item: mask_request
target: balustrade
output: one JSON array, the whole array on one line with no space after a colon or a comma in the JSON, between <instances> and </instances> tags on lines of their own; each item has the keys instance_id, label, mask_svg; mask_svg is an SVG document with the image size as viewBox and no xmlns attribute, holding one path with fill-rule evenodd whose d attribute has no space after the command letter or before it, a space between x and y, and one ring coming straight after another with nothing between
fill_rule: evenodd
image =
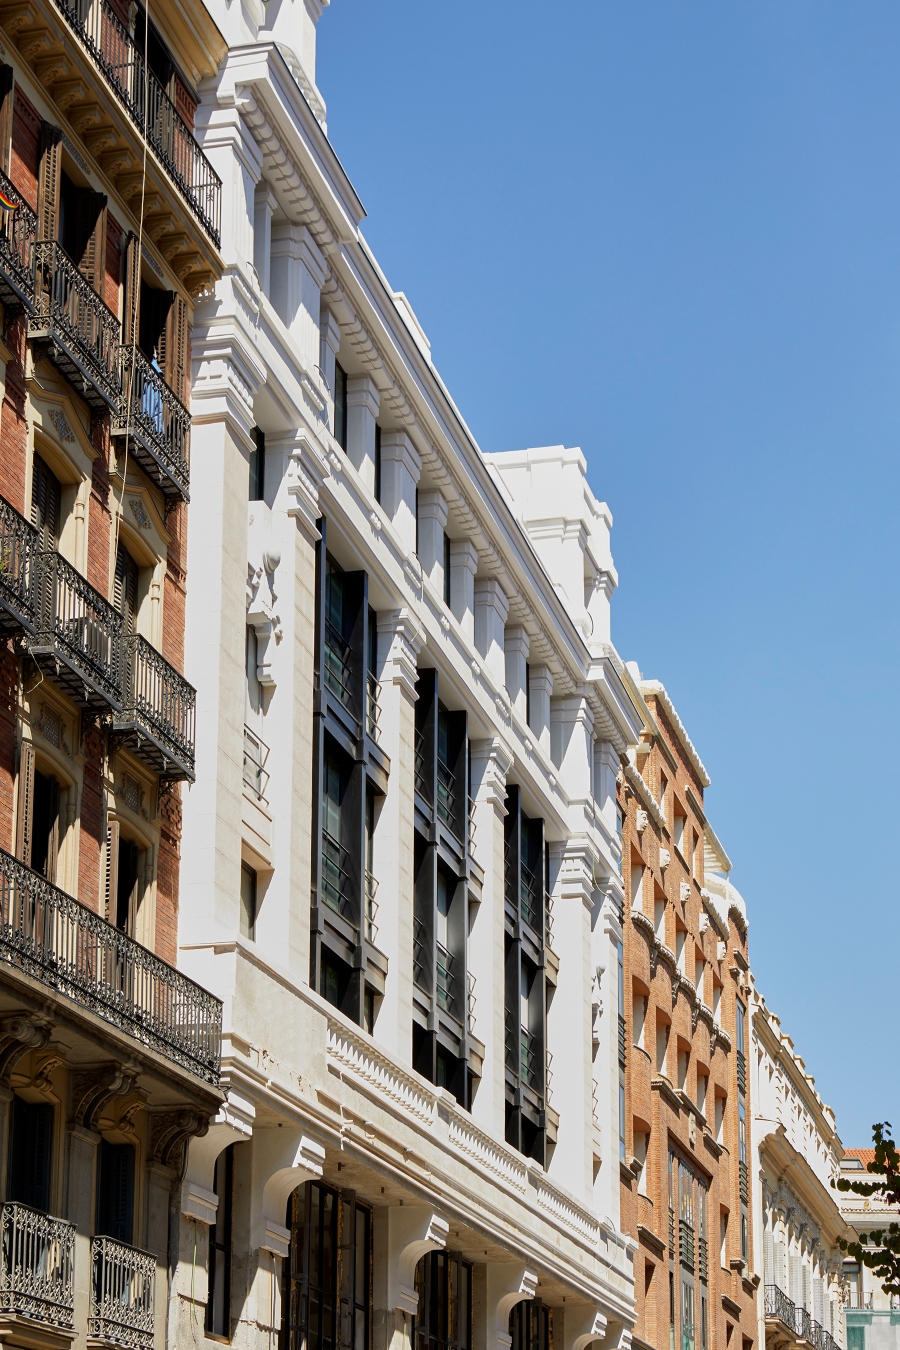
<instances>
[{"instance_id":1,"label":"balustrade","mask_svg":"<svg viewBox=\"0 0 900 1350\"><path fill-rule=\"evenodd\" d=\"M74 1325L74 1265L75 1225L15 1202L6 1202L0 1212L0 1311L65 1330L71 1330Z\"/></svg>"},{"instance_id":2,"label":"balustrade","mask_svg":"<svg viewBox=\"0 0 900 1350\"><path fill-rule=\"evenodd\" d=\"M82 393L86 401L101 411L118 411L121 397L120 320L106 305L59 243L54 241L39 241L34 246L35 272L35 303L28 325L28 337L46 342L49 356Z\"/></svg>"},{"instance_id":3,"label":"balustrade","mask_svg":"<svg viewBox=\"0 0 900 1350\"><path fill-rule=\"evenodd\" d=\"M92 1242L92 1262L93 1272L89 1321L89 1337L106 1341L123 1350L152 1350L154 1335L154 1309L156 1261L152 1255L108 1237L93 1237Z\"/></svg>"},{"instance_id":4,"label":"balustrade","mask_svg":"<svg viewBox=\"0 0 900 1350\"><path fill-rule=\"evenodd\" d=\"M194 724L196 691L145 638L137 634L128 634L123 639L124 690L122 711L114 715L115 738L129 747L162 777L173 781L194 779Z\"/></svg>"},{"instance_id":5,"label":"balustrade","mask_svg":"<svg viewBox=\"0 0 900 1350\"><path fill-rule=\"evenodd\" d=\"M122 396L112 422L112 434L127 437L130 452L142 468L167 496L187 500L189 483L189 437L191 421L189 412L167 383L160 368L149 361L137 347L131 346L122 350Z\"/></svg>"},{"instance_id":6,"label":"balustrade","mask_svg":"<svg viewBox=\"0 0 900 1350\"><path fill-rule=\"evenodd\" d=\"M0 632L5 636L18 636L35 631L36 616L34 587L34 568L38 545L37 530L0 496Z\"/></svg>"}]
</instances>

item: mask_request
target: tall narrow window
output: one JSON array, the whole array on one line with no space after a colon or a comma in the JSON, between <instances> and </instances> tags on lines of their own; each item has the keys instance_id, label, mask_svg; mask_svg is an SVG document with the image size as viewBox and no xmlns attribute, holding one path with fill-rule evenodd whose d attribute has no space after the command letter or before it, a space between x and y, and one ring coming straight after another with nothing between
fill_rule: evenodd
<instances>
[{"instance_id":1,"label":"tall narrow window","mask_svg":"<svg viewBox=\"0 0 900 1350\"><path fill-rule=\"evenodd\" d=\"M367 1350L371 1343L372 1321L372 1211L356 1199L353 1191L339 1190L311 1181L294 1192L288 1203L287 1223L290 1233L289 1258L283 1262L283 1326L281 1342L283 1350Z\"/></svg>"},{"instance_id":2,"label":"tall narrow window","mask_svg":"<svg viewBox=\"0 0 900 1350\"><path fill-rule=\"evenodd\" d=\"M140 850L135 842L120 835L118 842L118 854L116 872L116 894L115 925L121 931L133 935L135 929L138 903Z\"/></svg>"},{"instance_id":3,"label":"tall narrow window","mask_svg":"<svg viewBox=\"0 0 900 1350\"><path fill-rule=\"evenodd\" d=\"M347 444L347 375L339 363L335 362L334 419L334 435L342 449L346 450Z\"/></svg>"},{"instance_id":4,"label":"tall narrow window","mask_svg":"<svg viewBox=\"0 0 900 1350\"><path fill-rule=\"evenodd\" d=\"M215 1336L231 1338L232 1204L234 1145L229 1145L218 1157L215 1164L213 1188L218 1200L215 1223L209 1227L209 1282L205 1324L207 1332Z\"/></svg>"},{"instance_id":5,"label":"tall narrow window","mask_svg":"<svg viewBox=\"0 0 900 1350\"><path fill-rule=\"evenodd\" d=\"M32 523L38 531L38 547L40 551L53 551L58 548L61 524L61 484L39 455L35 454L33 458L31 515Z\"/></svg>"},{"instance_id":6,"label":"tall narrow window","mask_svg":"<svg viewBox=\"0 0 900 1350\"><path fill-rule=\"evenodd\" d=\"M416 1266L415 1285L418 1296L418 1305L410 1336L411 1350L472 1350L472 1266L455 1253L435 1250L422 1258Z\"/></svg>"},{"instance_id":7,"label":"tall narrow window","mask_svg":"<svg viewBox=\"0 0 900 1350\"><path fill-rule=\"evenodd\" d=\"M103 1138L99 1147L96 1212L96 1235L107 1236L131 1245L133 1238L133 1223L135 1152L133 1146L126 1144L114 1144Z\"/></svg>"},{"instance_id":8,"label":"tall narrow window","mask_svg":"<svg viewBox=\"0 0 900 1350\"><path fill-rule=\"evenodd\" d=\"M50 1208L50 1191L54 1114L53 1107L46 1103L30 1103L15 1095L12 1100L7 1177L7 1200L19 1202L46 1213Z\"/></svg>"},{"instance_id":9,"label":"tall narrow window","mask_svg":"<svg viewBox=\"0 0 900 1350\"><path fill-rule=\"evenodd\" d=\"M544 1305L540 1299L526 1299L514 1305L509 1317L509 1334L511 1338L511 1350L552 1350L553 1345L552 1322L552 1310Z\"/></svg>"},{"instance_id":10,"label":"tall narrow window","mask_svg":"<svg viewBox=\"0 0 900 1350\"><path fill-rule=\"evenodd\" d=\"M253 432L255 444L250 453L249 464L249 501L264 501L265 489L265 465L266 457L265 434L259 427L255 427Z\"/></svg>"},{"instance_id":11,"label":"tall narrow window","mask_svg":"<svg viewBox=\"0 0 900 1350\"><path fill-rule=\"evenodd\" d=\"M50 881L55 882L59 839L60 817L60 783L53 777L34 769L30 866Z\"/></svg>"},{"instance_id":12,"label":"tall narrow window","mask_svg":"<svg viewBox=\"0 0 900 1350\"><path fill-rule=\"evenodd\" d=\"M120 542L117 547L114 583L114 607L122 615L124 629L127 634L135 633L138 604L138 589L139 571L137 563L124 545Z\"/></svg>"},{"instance_id":13,"label":"tall narrow window","mask_svg":"<svg viewBox=\"0 0 900 1350\"><path fill-rule=\"evenodd\" d=\"M257 872L245 863L241 864L241 893L240 932L242 936L250 940L255 940L256 933L257 903Z\"/></svg>"}]
</instances>

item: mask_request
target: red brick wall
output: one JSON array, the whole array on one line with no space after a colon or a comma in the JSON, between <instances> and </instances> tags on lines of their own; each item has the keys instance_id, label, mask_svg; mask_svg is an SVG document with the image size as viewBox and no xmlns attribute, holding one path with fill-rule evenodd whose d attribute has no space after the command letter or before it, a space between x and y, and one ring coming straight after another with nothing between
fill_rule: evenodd
<instances>
[{"instance_id":1,"label":"red brick wall","mask_svg":"<svg viewBox=\"0 0 900 1350\"><path fill-rule=\"evenodd\" d=\"M4 336L12 355L6 366L6 388L0 414L0 480L3 496L23 515L25 510L27 430L25 385L24 376L26 317L21 311L17 316L7 323Z\"/></svg>"},{"instance_id":2,"label":"red brick wall","mask_svg":"<svg viewBox=\"0 0 900 1350\"><path fill-rule=\"evenodd\" d=\"M104 831L101 778L103 762L103 735L97 727L92 725L85 728L83 739L84 764L81 808L78 889L78 899L93 910L100 912L103 889L101 883L101 843Z\"/></svg>"},{"instance_id":3,"label":"red brick wall","mask_svg":"<svg viewBox=\"0 0 900 1350\"><path fill-rule=\"evenodd\" d=\"M109 419L106 415L95 424L92 437L94 446L98 453L93 465L91 493L89 503L87 579L106 598L109 594L109 555L111 519L109 499L109 452L110 446Z\"/></svg>"},{"instance_id":4,"label":"red brick wall","mask_svg":"<svg viewBox=\"0 0 900 1350\"><path fill-rule=\"evenodd\" d=\"M17 659L10 645L5 642L0 649L0 847L13 852L13 804L16 762L16 711Z\"/></svg>"},{"instance_id":5,"label":"red brick wall","mask_svg":"<svg viewBox=\"0 0 900 1350\"><path fill-rule=\"evenodd\" d=\"M41 119L35 108L17 87L14 96L14 102L10 165L10 178L34 210L37 210L39 152Z\"/></svg>"},{"instance_id":6,"label":"red brick wall","mask_svg":"<svg viewBox=\"0 0 900 1350\"><path fill-rule=\"evenodd\" d=\"M180 842L182 826L182 807L179 786L173 784L160 793L159 811L161 823L157 876L156 952L163 959L175 965L177 954L178 893L180 856Z\"/></svg>"}]
</instances>

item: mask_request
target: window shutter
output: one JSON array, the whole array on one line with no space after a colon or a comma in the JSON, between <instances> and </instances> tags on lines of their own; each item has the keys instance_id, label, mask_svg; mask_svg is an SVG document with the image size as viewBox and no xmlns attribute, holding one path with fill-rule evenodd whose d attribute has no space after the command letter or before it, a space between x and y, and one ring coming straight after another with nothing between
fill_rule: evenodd
<instances>
[{"instance_id":1,"label":"window shutter","mask_svg":"<svg viewBox=\"0 0 900 1350\"><path fill-rule=\"evenodd\" d=\"M105 917L108 922L115 923L118 881L119 825L117 821L108 821L106 853L105 904Z\"/></svg>"},{"instance_id":2,"label":"window shutter","mask_svg":"<svg viewBox=\"0 0 900 1350\"><path fill-rule=\"evenodd\" d=\"M140 288L141 250L137 235L133 231L128 237L125 252L123 310L123 345L128 346L138 345L138 305Z\"/></svg>"},{"instance_id":3,"label":"window shutter","mask_svg":"<svg viewBox=\"0 0 900 1350\"><path fill-rule=\"evenodd\" d=\"M83 216L85 232L88 232L81 258L78 263L79 270L94 291L102 296L105 268L107 204L107 198L105 194L85 190L79 197L79 209Z\"/></svg>"},{"instance_id":4,"label":"window shutter","mask_svg":"<svg viewBox=\"0 0 900 1350\"><path fill-rule=\"evenodd\" d=\"M14 99L14 72L10 65L2 64L0 68L0 168L4 173L9 174L11 153Z\"/></svg>"},{"instance_id":5,"label":"window shutter","mask_svg":"<svg viewBox=\"0 0 900 1350\"><path fill-rule=\"evenodd\" d=\"M50 814L51 818L48 836L47 851L45 867L45 878L55 884L57 869L59 832L59 816L60 798L59 783L56 779L50 778Z\"/></svg>"},{"instance_id":6,"label":"window shutter","mask_svg":"<svg viewBox=\"0 0 900 1350\"><path fill-rule=\"evenodd\" d=\"M62 131L47 121L41 123L41 129L38 190L39 194L38 218L39 240L54 241L58 238L60 191Z\"/></svg>"},{"instance_id":7,"label":"window shutter","mask_svg":"<svg viewBox=\"0 0 900 1350\"><path fill-rule=\"evenodd\" d=\"M44 552L57 550L59 540L61 509L61 486L59 481L39 455L35 454L33 458L31 515L32 523L39 532L39 550Z\"/></svg>"},{"instance_id":8,"label":"window shutter","mask_svg":"<svg viewBox=\"0 0 900 1350\"><path fill-rule=\"evenodd\" d=\"M33 818L35 758L33 745L29 742L23 742L21 748L19 775L16 850L16 857L27 866L31 865Z\"/></svg>"},{"instance_id":9,"label":"window shutter","mask_svg":"<svg viewBox=\"0 0 900 1350\"><path fill-rule=\"evenodd\" d=\"M123 616L126 633L134 633L137 607L138 568L135 561L123 544L119 543L117 548L113 599L116 610Z\"/></svg>"},{"instance_id":10,"label":"window shutter","mask_svg":"<svg viewBox=\"0 0 900 1350\"><path fill-rule=\"evenodd\" d=\"M161 339L159 359L166 381L170 388L182 402L186 402L187 361L188 357L188 327L186 303L179 294L175 292Z\"/></svg>"}]
</instances>

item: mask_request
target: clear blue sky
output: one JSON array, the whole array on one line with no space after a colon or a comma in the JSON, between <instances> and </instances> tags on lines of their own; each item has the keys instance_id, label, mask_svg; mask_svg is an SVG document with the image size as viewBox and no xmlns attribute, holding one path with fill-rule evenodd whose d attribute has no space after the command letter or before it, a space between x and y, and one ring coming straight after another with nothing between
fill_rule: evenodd
<instances>
[{"instance_id":1,"label":"clear blue sky","mask_svg":"<svg viewBox=\"0 0 900 1350\"><path fill-rule=\"evenodd\" d=\"M485 451L564 442L584 448L595 493L611 504L620 586L612 605L616 648L666 685L711 775L709 817L735 863L733 879L749 903L752 962L758 981L836 1113L844 1144L868 1144L873 1120L899 1121L896 819L891 784L900 779L896 700L898 669L897 536L900 328L900 6L893 0L595 0L334 0L319 24L318 83L328 104L330 136L369 213L364 229L393 287L405 290L431 340L436 364Z\"/></svg>"}]
</instances>

